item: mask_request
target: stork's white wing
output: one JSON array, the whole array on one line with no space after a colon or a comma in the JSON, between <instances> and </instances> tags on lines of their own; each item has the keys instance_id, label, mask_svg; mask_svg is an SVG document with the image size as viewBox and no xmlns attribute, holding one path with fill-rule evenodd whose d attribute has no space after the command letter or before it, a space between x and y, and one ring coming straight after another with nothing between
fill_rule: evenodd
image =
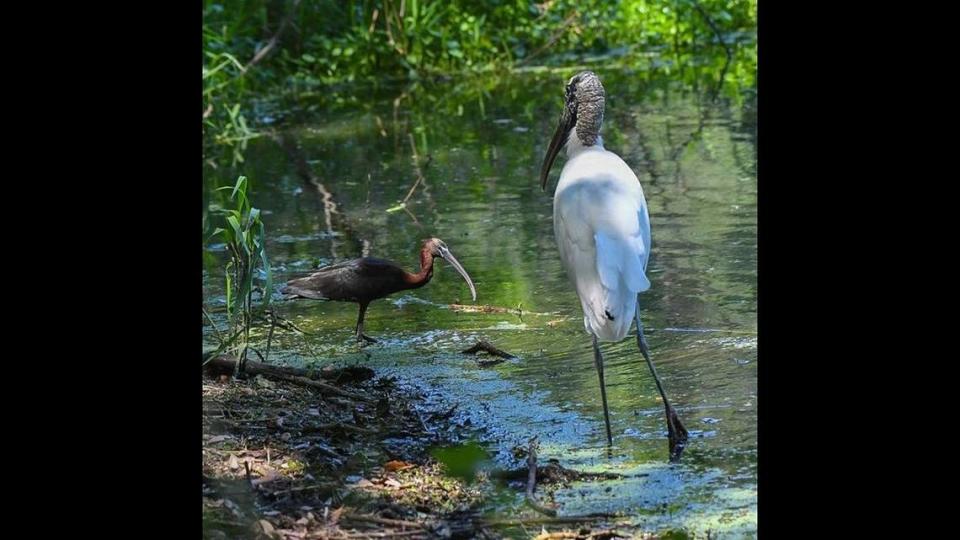
<instances>
[{"instance_id":1,"label":"stork's white wing","mask_svg":"<svg viewBox=\"0 0 960 540\"><path fill-rule=\"evenodd\" d=\"M636 307L636 295L651 288L645 272L650 249L650 226L643 194L635 175L615 154L604 152L605 156L594 156L589 160L577 159L569 162L562 175L555 200L555 234L560 254L569 277L577 289L584 310L585 326L603 340L620 340L629 329Z\"/></svg>"}]
</instances>

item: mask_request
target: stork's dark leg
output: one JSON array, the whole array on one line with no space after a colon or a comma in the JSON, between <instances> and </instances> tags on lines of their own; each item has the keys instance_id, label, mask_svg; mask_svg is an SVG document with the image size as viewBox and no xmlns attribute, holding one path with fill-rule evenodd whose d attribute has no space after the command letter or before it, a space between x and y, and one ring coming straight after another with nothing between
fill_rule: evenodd
<instances>
[{"instance_id":1,"label":"stork's dark leg","mask_svg":"<svg viewBox=\"0 0 960 540\"><path fill-rule=\"evenodd\" d=\"M688 433L668 400L650 357L649 350L643 332L640 316L640 306L638 301L635 319L638 331L637 338L638 346L654 378L656 385L664 404L667 422L670 457L671 462L678 461L688 441Z\"/></svg>"},{"instance_id":2,"label":"stork's dark leg","mask_svg":"<svg viewBox=\"0 0 960 540\"><path fill-rule=\"evenodd\" d=\"M365 313L369 304L368 302L366 303L360 303L358 320L356 328L356 341L362 345L365 343L375 343L378 341L373 338L364 335L363 330Z\"/></svg>"},{"instance_id":3,"label":"stork's dark leg","mask_svg":"<svg viewBox=\"0 0 960 540\"><path fill-rule=\"evenodd\" d=\"M593 334L593 339L594 359L599 378L604 416L608 445L612 446L612 436L610 424L607 399L605 387L603 365L603 358L599 348L597 337Z\"/></svg>"}]
</instances>

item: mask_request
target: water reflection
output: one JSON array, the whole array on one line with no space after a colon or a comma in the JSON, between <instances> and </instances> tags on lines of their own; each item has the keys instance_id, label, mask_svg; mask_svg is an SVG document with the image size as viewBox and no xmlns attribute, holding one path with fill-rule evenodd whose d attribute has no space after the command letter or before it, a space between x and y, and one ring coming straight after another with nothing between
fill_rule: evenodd
<instances>
[{"instance_id":1,"label":"water reflection","mask_svg":"<svg viewBox=\"0 0 960 540\"><path fill-rule=\"evenodd\" d=\"M560 90L571 71L537 71L482 80L372 89L350 107L319 106L311 113L309 99L287 115L290 128L251 142L243 172L252 180L254 202L264 209L272 259L281 280L340 259L370 254L392 259L411 269L418 268L417 250L423 237L438 236L449 243L477 285L478 304L520 308L522 314L461 312L447 306L470 301L460 276L444 265L428 287L372 304L365 320L369 332L383 342L360 353L351 340L356 305L297 301L280 306L286 316L311 334L309 351L300 337L287 333L274 337L278 358L300 363L317 358L373 365L445 388L475 426L483 426L501 459L509 459L506 450L535 434L541 438L541 455L559 457L569 468L622 471L634 475L619 481L575 485L557 495L563 513L624 510L651 527L666 524L752 533L756 526L756 124L753 92L726 88L715 103L710 98L711 80L695 84L634 69L598 70L609 95L604 140L641 176L653 222L652 289L643 296L643 318L657 369L692 437L681 466L667 466L666 432L656 390L632 339L604 347L615 451L613 460L603 456L605 437L596 375L576 296L563 275L553 238L551 197L537 186L537 169L556 120ZM521 358L485 370L471 357L455 354L481 336ZM220 252L210 250L204 285L205 301L215 309L220 301ZM235 170L207 171L207 184L228 183ZM422 174L422 180L400 210L396 209Z\"/></svg>"}]
</instances>

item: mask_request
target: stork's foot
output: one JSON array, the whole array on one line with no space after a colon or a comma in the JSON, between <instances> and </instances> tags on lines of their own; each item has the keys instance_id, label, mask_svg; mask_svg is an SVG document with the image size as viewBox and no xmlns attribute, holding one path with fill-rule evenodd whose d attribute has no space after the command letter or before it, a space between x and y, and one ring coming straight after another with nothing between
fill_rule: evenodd
<instances>
[{"instance_id":1,"label":"stork's foot","mask_svg":"<svg viewBox=\"0 0 960 540\"><path fill-rule=\"evenodd\" d=\"M688 433L675 411L671 406L667 406L666 411L670 457L670 462L678 462L688 442Z\"/></svg>"},{"instance_id":2,"label":"stork's foot","mask_svg":"<svg viewBox=\"0 0 960 540\"><path fill-rule=\"evenodd\" d=\"M357 341L361 347L367 346L365 345L373 344L379 341L366 335L362 333L357 335Z\"/></svg>"}]
</instances>

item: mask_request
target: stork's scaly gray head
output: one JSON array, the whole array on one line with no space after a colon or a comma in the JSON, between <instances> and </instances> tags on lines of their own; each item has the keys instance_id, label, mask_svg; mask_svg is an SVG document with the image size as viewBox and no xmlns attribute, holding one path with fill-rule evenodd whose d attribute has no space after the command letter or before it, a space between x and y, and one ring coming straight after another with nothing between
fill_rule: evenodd
<instances>
[{"instance_id":1,"label":"stork's scaly gray head","mask_svg":"<svg viewBox=\"0 0 960 540\"><path fill-rule=\"evenodd\" d=\"M568 141L571 131L575 131L575 135L583 146L592 146L597 143L603 119L605 104L605 94L604 89L597 75L591 71L583 71L572 77L566 87L566 97L564 109L542 165L540 177L541 188L545 190L548 175L555 159L560 150Z\"/></svg>"}]
</instances>

